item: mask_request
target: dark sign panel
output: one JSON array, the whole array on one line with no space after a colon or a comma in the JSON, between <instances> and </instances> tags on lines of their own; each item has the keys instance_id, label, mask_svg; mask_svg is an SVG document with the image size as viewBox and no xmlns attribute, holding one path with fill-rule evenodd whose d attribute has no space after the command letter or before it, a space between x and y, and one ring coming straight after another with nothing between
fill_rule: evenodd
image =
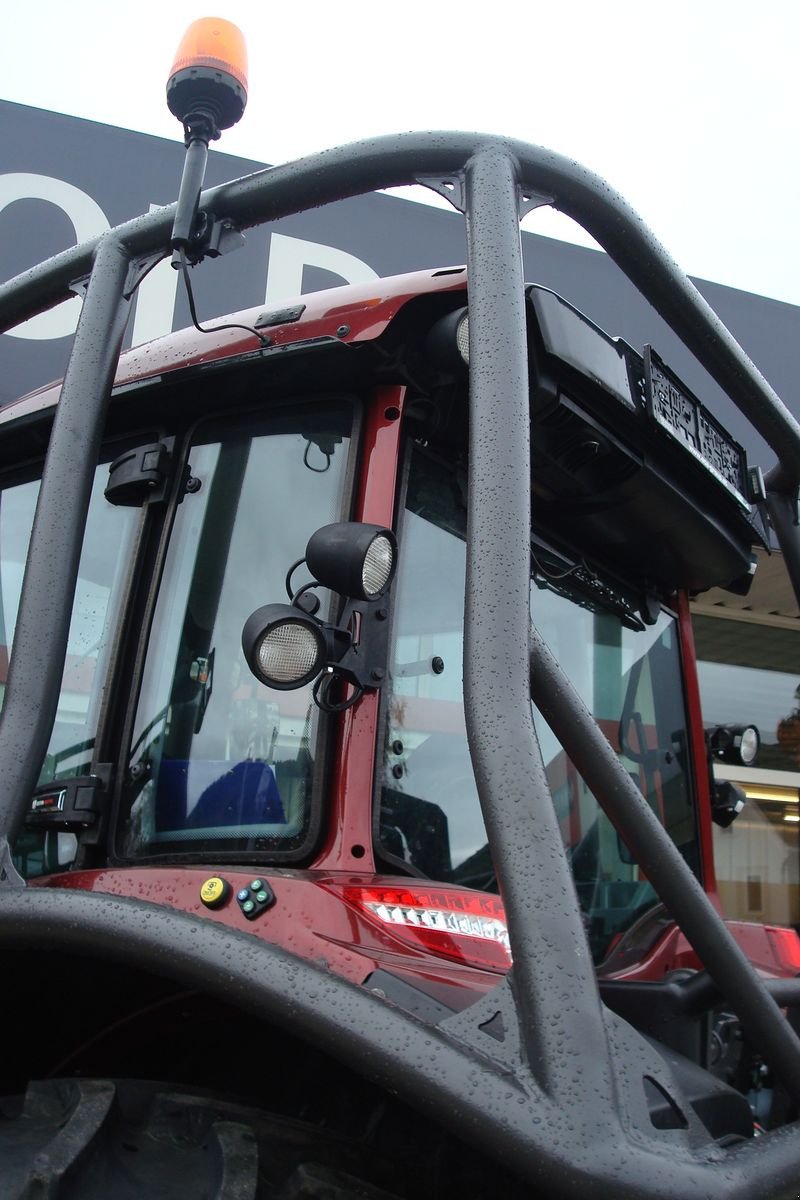
<instances>
[{"instance_id":1,"label":"dark sign panel","mask_svg":"<svg viewBox=\"0 0 800 1200\"><path fill-rule=\"evenodd\" d=\"M74 243L92 238L114 225L176 199L184 151L181 140L170 141L0 101L0 278L6 279ZM411 270L463 263L466 255L461 216L382 194L349 200L294 216L248 233L244 248L203 265L193 276L201 320L322 288ZM773 455L757 442L725 398L605 255L525 232L523 242L527 278L557 290L611 334L622 336L640 351L649 342L762 465L770 465ZM800 338L800 308L701 281L701 290L784 400L793 405L793 349ZM76 299L0 337L0 405L61 375L80 302ZM177 273L165 261L151 272L139 289L125 344L137 344L189 323L189 313ZM260 168L264 165L212 151L206 179L209 187Z\"/></svg>"}]
</instances>

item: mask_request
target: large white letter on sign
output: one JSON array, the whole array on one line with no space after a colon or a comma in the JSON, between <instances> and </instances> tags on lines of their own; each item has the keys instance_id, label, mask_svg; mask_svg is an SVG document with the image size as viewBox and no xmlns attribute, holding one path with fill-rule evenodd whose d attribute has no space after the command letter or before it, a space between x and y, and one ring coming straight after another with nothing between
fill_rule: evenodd
<instances>
[{"instance_id":1,"label":"large white letter on sign","mask_svg":"<svg viewBox=\"0 0 800 1200\"><path fill-rule=\"evenodd\" d=\"M75 186L56 178L31 173L8 173L0 176L0 212L13 202L26 199L42 200L54 204L64 212L74 227L76 244L98 237L110 227L101 208L90 196ZM76 297L23 323L8 331L10 336L26 339L45 340L71 335L76 329L82 301Z\"/></svg>"},{"instance_id":2,"label":"large white letter on sign","mask_svg":"<svg viewBox=\"0 0 800 1200\"><path fill-rule=\"evenodd\" d=\"M364 282L379 278L378 274L366 263L352 254L328 245L308 241L277 233L271 233L265 301L269 303L300 295L302 291L303 270L305 266L317 267L340 276L344 282L351 283Z\"/></svg>"}]
</instances>

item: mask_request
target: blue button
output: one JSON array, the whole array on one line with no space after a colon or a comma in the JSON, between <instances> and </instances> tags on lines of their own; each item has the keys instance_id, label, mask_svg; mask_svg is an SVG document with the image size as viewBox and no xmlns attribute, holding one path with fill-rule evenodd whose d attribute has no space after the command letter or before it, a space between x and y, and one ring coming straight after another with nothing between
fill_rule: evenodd
<instances>
[{"instance_id":1,"label":"blue button","mask_svg":"<svg viewBox=\"0 0 800 1200\"><path fill-rule=\"evenodd\" d=\"M249 891L246 889L241 889L237 894L237 899L241 902L246 901L249 897Z\"/></svg>"}]
</instances>

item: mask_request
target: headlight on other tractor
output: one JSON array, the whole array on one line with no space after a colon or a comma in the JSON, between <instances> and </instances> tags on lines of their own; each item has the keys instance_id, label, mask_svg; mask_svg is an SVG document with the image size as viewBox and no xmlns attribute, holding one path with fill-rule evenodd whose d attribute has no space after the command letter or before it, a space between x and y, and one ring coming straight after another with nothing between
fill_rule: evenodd
<instances>
[{"instance_id":1,"label":"headlight on other tractor","mask_svg":"<svg viewBox=\"0 0 800 1200\"><path fill-rule=\"evenodd\" d=\"M710 750L714 759L738 765L750 766L754 764L760 748L760 735L756 726L751 725L719 725L711 728L707 733Z\"/></svg>"}]
</instances>

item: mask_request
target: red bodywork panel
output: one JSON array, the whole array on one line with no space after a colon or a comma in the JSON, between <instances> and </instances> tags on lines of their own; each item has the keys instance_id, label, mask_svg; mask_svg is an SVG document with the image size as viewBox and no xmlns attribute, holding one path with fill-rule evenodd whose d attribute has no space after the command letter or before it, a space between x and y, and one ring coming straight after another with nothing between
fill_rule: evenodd
<instances>
[{"instance_id":1,"label":"red bodywork panel","mask_svg":"<svg viewBox=\"0 0 800 1200\"><path fill-rule=\"evenodd\" d=\"M469 939L453 943L454 953L464 953L464 963L421 949L345 900L347 888L398 888L399 877L273 869L257 874L274 891L275 903L252 921L240 910L235 894L253 880L255 871L170 866L160 867L114 868L73 872L30 881L30 886L92 891L174 908L202 920L210 920L267 942L301 958L322 965L351 982L361 984L374 972L382 970L402 979L453 1010L460 1010L497 985L502 972L469 964ZM730 931L753 966L764 976L789 978L800 972L800 940L793 930L740 922L727 922ZM672 924L639 962L617 971L600 972L608 979L658 982L676 970L700 970L703 966L681 931ZM230 884L231 894L221 907L212 909L203 904L199 894L203 885L213 874ZM437 883L431 887L458 900L471 894L450 885ZM411 887L423 881L405 880Z\"/></svg>"},{"instance_id":2,"label":"red bodywork panel","mask_svg":"<svg viewBox=\"0 0 800 1200\"><path fill-rule=\"evenodd\" d=\"M678 592L677 598L678 628L682 661L692 759L695 765L695 796L697 808L699 842L703 885L706 892L718 911L722 913L717 886L714 859L711 798L708 772L702 769L702 764L707 761L707 749L705 741L694 638L687 592Z\"/></svg>"},{"instance_id":3,"label":"red bodywork panel","mask_svg":"<svg viewBox=\"0 0 800 1200\"><path fill-rule=\"evenodd\" d=\"M371 690L341 715L337 739L327 837L313 866L325 870L370 872L375 870L372 836L372 802L380 694ZM404 386L379 388L368 411L362 447L362 463L355 516L358 521L393 527L402 412L406 391Z\"/></svg>"},{"instance_id":4,"label":"red bodywork panel","mask_svg":"<svg viewBox=\"0 0 800 1200\"><path fill-rule=\"evenodd\" d=\"M800 939L793 929L762 925L739 921L727 921L726 925L747 958L761 974L776 978L790 978L800 973ZM654 982L677 970L700 970L703 965L678 926L672 925L640 961L627 968L609 973L607 977L620 980L629 979Z\"/></svg>"},{"instance_id":5,"label":"red bodywork panel","mask_svg":"<svg viewBox=\"0 0 800 1200\"><path fill-rule=\"evenodd\" d=\"M425 271L336 288L288 299L275 306L262 305L220 319L227 327L232 321L253 327L261 314L282 313L295 307L304 307L299 319L260 329L262 335L269 338L270 346L267 351L322 339L353 343L370 341L381 335L400 310L411 300L424 295L466 289L466 269L462 266L432 271ZM239 327L216 330L211 319L208 332L203 333L191 327L132 349L121 355L114 388L120 388L171 372L260 351L261 345L256 336ZM46 410L57 403L61 386L58 380L0 409L0 425Z\"/></svg>"},{"instance_id":6,"label":"red bodywork panel","mask_svg":"<svg viewBox=\"0 0 800 1200\"><path fill-rule=\"evenodd\" d=\"M30 881L31 886L93 891L177 909L189 915L221 924L279 947L299 957L322 965L352 982L360 984L374 971L382 969L407 980L455 1010L464 1007L497 984L500 974L424 952L397 937L342 898L342 889L349 887L397 887L398 877L287 870L252 871L171 866L161 867L113 868L89 871L77 871ZM235 898L238 890L247 886L256 876L270 884L276 902L253 921L244 916ZM230 896L220 908L210 909L200 899L201 886L213 875L231 884ZM458 898L464 890L437 883L436 892L449 892Z\"/></svg>"}]
</instances>

